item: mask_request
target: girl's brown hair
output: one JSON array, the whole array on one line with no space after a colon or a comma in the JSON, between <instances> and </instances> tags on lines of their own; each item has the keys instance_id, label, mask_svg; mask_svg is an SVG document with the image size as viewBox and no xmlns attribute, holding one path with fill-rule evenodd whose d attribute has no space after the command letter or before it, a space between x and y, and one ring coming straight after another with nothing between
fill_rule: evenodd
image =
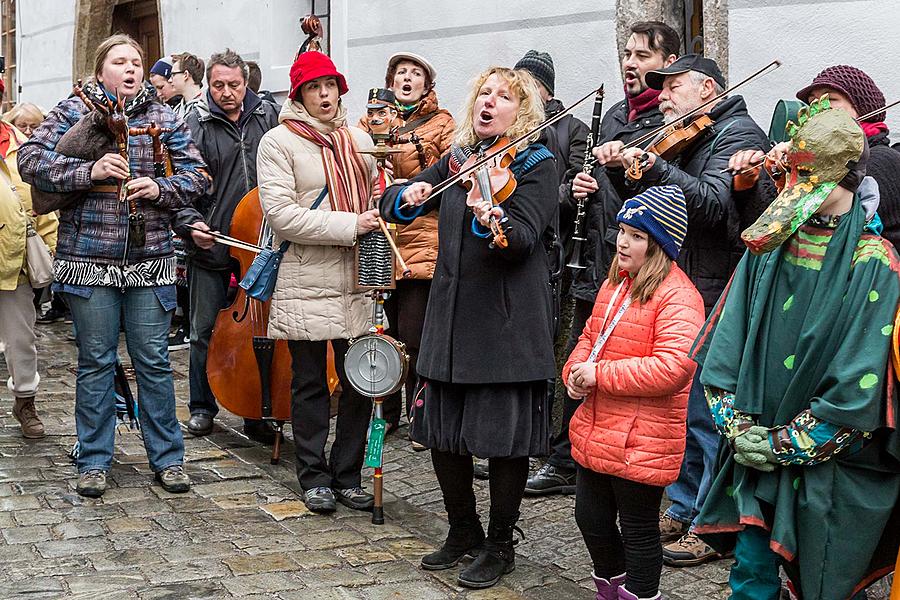
<instances>
[{"instance_id":1,"label":"girl's brown hair","mask_svg":"<svg viewBox=\"0 0 900 600\"><path fill-rule=\"evenodd\" d=\"M642 304L646 303L653 295L671 270L672 261L663 251L661 247L652 237L648 236L648 243L645 262L636 275L633 280L631 291L632 299ZM624 278L620 273L617 256L614 256L608 274L609 281L617 286Z\"/></svg>"},{"instance_id":2,"label":"girl's brown hair","mask_svg":"<svg viewBox=\"0 0 900 600\"><path fill-rule=\"evenodd\" d=\"M108 54L113 47L126 44L135 48L140 56L142 63L146 62L144 52L140 44L129 35L119 33L111 36L102 41L95 52L94 76L96 80L101 74L105 60Z\"/></svg>"}]
</instances>

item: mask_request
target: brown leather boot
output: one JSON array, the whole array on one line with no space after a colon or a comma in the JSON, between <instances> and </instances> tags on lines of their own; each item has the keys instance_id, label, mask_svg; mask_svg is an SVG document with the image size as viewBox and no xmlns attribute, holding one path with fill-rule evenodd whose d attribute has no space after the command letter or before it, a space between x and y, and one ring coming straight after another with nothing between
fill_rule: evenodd
<instances>
[{"instance_id":1,"label":"brown leather boot","mask_svg":"<svg viewBox=\"0 0 900 600\"><path fill-rule=\"evenodd\" d=\"M44 427L37 415L34 402L34 396L25 398L16 397L13 408L13 415L19 423L23 436L30 439L43 438L45 435Z\"/></svg>"}]
</instances>

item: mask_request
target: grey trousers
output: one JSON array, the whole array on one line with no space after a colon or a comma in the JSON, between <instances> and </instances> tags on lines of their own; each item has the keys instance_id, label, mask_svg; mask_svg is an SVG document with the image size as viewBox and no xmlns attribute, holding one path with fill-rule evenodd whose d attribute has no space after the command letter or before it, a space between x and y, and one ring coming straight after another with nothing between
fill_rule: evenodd
<instances>
[{"instance_id":1,"label":"grey trousers","mask_svg":"<svg viewBox=\"0 0 900 600\"><path fill-rule=\"evenodd\" d=\"M4 356L10 377L6 385L15 397L30 397L35 395L41 378L37 372L37 355L35 341L35 321L36 315L33 301L34 295L31 285L27 281L11 291L0 290L0 340L5 346Z\"/></svg>"}]
</instances>

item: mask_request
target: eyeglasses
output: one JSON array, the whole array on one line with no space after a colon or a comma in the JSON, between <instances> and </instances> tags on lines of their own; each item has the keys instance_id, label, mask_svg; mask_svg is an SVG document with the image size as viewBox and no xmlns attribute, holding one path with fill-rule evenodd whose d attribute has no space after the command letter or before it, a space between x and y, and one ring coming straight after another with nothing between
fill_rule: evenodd
<instances>
[{"instance_id":1,"label":"eyeglasses","mask_svg":"<svg viewBox=\"0 0 900 600\"><path fill-rule=\"evenodd\" d=\"M167 80L172 80L176 74L187 73L187 71L185 70L179 70L177 71L172 71L169 76Z\"/></svg>"}]
</instances>

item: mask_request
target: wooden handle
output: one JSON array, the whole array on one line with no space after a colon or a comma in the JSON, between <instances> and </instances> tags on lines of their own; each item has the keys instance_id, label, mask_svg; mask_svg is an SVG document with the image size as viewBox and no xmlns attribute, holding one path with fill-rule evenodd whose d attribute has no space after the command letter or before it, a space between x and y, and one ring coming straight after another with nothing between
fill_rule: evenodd
<instances>
[{"instance_id":1,"label":"wooden handle","mask_svg":"<svg viewBox=\"0 0 900 600\"><path fill-rule=\"evenodd\" d=\"M379 216L377 219L380 227L383 233L386 237L391 248L398 261L400 264L402 271L401 277L405 279L411 277L411 271L403 259L399 250L394 241L392 236L383 219Z\"/></svg>"}]
</instances>

